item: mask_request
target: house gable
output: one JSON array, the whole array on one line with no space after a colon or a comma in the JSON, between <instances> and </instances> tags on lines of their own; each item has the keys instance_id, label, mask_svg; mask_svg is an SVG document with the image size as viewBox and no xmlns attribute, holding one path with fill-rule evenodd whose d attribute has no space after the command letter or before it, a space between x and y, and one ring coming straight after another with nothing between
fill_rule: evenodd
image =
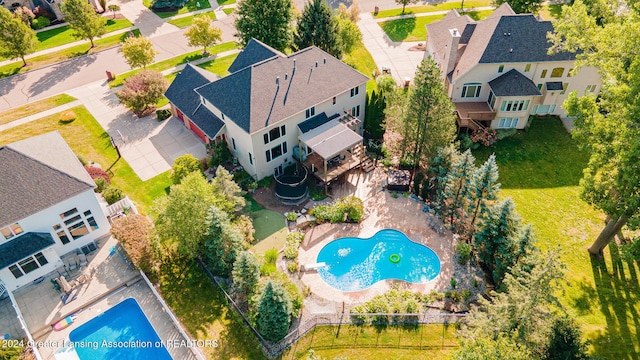
<instances>
[{"instance_id":1,"label":"house gable","mask_svg":"<svg viewBox=\"0 0 640 360\"><path fill-rule=\"evenodd\" d=\"M231 65L228 70L231 74L247 67L278 56L284 57L285 55L258 40L252 38L238 55Z\"/></svg>"},{"instance_id":2,"label":"house gable","mask_svg":"<svg viewBox=\"0 0 640 360\"><path fill-rule=\"evenodd\" d=\"M6 243L0 245L0 269L5 268L15 263L48 247L55 245L55 241L50 233L44 233L28 232Z\"/></svg>"},{"instance_id":3,"label":"house gable","mask_svg":"<svg viewBox=\"0 0 640 360\"><path fill-rule=\"evenodd\" d=\"M506 73L488 82L495 96L540 96L542 95L535 84L528 78L515 69L512 69Z\"/></svg>"}]
</instances>

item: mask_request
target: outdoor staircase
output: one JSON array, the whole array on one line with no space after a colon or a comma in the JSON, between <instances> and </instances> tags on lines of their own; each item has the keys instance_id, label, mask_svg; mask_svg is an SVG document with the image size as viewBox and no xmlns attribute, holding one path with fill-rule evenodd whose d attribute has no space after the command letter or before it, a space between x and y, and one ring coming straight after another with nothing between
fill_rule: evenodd
<instances>
[{"instance_id":1,"label":"outdoor staircase","mask_svg":"<svg viewBox=\"0 0 640 360\"><path fill-rule=\"evenodd\" d=\"M375 169L375 166L371 160L367 155L363 156L363 153L364 149L362 144L359 144L354 147L353 152L353 156L359 158L364 158L361 163L360 165L363 171L367 172L368 173Z\"/></svg>"}]
</instances>

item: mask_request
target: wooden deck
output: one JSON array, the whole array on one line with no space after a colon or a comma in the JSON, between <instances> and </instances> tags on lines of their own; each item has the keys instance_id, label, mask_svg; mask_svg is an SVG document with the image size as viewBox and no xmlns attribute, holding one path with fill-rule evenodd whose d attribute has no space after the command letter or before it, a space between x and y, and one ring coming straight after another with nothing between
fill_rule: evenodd
<instances>
[{"instance_id":1,"label":"wooden deck","mask_svg":"<svg viewBox=\"0 0 640 360\"><path fill-rule=\"evenodd\" d=\"M330 181L354 168L358 167L361 163L361 159L356 150L352 150L351 152L347 151L340 152L340 157L344 156L344 160L341 161L339 165L327 166L327 175L324 174L324 159L315 153L310 154L303 163L315 177L323 181Z\"/></svg>"},{"instance_id":2,"label":"wooden deck","mask_svg":"<svg viewBox=\"0 0 640 360\"><path fill-rule=\"evenodd\" d=\"M488 122L496 118L496 112L492 110L486 102L460 102L455 104L456 112L458 116L458 126L462 128L469 128L473 130L480 128L484 125L482 122Z\"/></svg>"}]
</instances>

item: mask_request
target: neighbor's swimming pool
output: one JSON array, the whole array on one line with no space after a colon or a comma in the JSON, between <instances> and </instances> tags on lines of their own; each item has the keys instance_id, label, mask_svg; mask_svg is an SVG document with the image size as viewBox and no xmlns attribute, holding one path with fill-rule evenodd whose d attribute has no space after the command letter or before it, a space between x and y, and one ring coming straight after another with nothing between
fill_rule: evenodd
<instances>
[{"instance_id":1,"label":"neighbor's swimming pool","mask_svg":"<svg viewBox=\"0 0 640 360\"><path fill-rule=\"evenodd\" d=\"M370 238L345 237L333 241L324 246L320 251L317 258L317 262L323 262L327 265L319 268L318 272L320 276L326 283L335 288L344 291L357 291L365 289L380 281L390 279L402 280L413 283L426 283L437 277L440 272L440 261L435 252L426 246L413 242L402 232L392 229L385 229L379 231Z\"/></svg>"},{"instance_id":2,"label":"neighbor's swimming pool","mask_svg":"<svg viewBox=\"0 0 640 360\"><path fill-rule=\"evenodd\" d=\"M172 358L160 340L158 335L135 299L127 298L71 332L69 338L78 356L82 360L140 359L167 360L172 360Z\"/></svg>"}]
</instances>

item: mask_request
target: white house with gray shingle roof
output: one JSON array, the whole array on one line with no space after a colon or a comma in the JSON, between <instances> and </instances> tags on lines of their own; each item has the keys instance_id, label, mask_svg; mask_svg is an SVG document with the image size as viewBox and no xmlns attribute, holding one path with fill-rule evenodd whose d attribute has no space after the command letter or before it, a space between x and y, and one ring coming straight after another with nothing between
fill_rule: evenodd
<instances>
[{"instance_id":1,"label":"white house with gray shingle roof","mask_svg":"<svg viewBox=\"0 0 640 360\"><path fill-rule=\"evenodd\" d=\"M483 126L524 129L530 115L554 114L563 117L567 116L562 106L571 91L576 91L580 94L591 93L598 95L602 82L596 68L583 66L577 74L570 71L574 68L575 54L567 52L549 55L548 50L551 45L547 40L547 33L554 31L551 22L542 20L530 14L516 14L506 2L485 19L477 22L452 10L441 21L427 25L428 34L426 56L432 57L439 66L450 96L456 107L459 127L474 129Z\"/></svg>"},{"instance_id":2,"label":"white house with gray shingle roof","mask_svg":"<svg viewBox=\"0 0 640 360\"><path fill-rule=\"evenodd\" d=\"M230 66L231 74L221 79L207 80L202 70L189 66L178 75L165 94L171 103L174 116L178 117L204 141L226 140L232 153L248 173L257 179L272 175L279 175L286 166L293 163L294 146L298 153L310 153L315 151L304 142L304 133L331 128L332 138L326 138L332 149L343 150L354 146L354 133L358 136L360 144L366 101L366 84L368 77L316 47L310 47L287 56L256 40L251 40ZM322 156L335 158L336 152L324 150L326 144L321 144Z\"/></svg>"},{"instance_id":3,"label":"white house with gray shingle roof","mask_svg":"<svg viewBox=\"0 0 640 360\"><path fill-rule=\"evenodd\" d=\"M94 191L95 184L75 155L58 132L52 132L0 147L0 278L8 290L14 290L54 271L62 265L61 256L81 249L109 232L110 227Z\"/></svg>"}]
</instances>

